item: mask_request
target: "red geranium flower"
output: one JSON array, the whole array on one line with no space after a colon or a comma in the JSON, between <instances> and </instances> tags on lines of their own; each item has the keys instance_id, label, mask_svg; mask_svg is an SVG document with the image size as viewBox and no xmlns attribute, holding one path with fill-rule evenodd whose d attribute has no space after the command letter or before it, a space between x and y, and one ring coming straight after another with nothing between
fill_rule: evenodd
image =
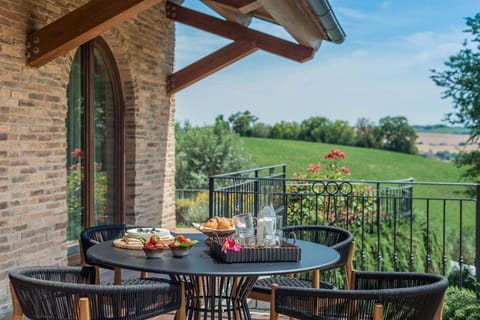
<instances>
[{"instance_id":1,"label":"red geranium flower","mask_svg":"<svg viewBox=\"0 0 480 320\"><path fill-rule=\"evenodd\" d=\"M72 157L77 158L77 157L82 158L83 156L83 151L81 149L77 148L75 148L71 153Z\"/></svg>"}]
</instances>

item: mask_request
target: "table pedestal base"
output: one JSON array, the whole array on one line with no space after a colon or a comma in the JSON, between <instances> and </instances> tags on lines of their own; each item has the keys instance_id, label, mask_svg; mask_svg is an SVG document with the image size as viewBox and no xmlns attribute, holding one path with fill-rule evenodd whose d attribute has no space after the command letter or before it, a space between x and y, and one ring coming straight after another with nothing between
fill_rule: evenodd
<instances>
[{"instance_id":1,"label":"table pedestal base","mask_svg":"<svg viewBox=\"0 0 480 320\"><path fill-rule=\"evenodd\" d=\"M193 319L197 320L204 319L225 319L234 320L251 319L247 302L247 298L258 276L236 276L232 277L224 276L200 276L174 275L173 278L178 281L183 281L185 284L185 291L187 314L187 319Z\"/></svg>"}]
</instances>

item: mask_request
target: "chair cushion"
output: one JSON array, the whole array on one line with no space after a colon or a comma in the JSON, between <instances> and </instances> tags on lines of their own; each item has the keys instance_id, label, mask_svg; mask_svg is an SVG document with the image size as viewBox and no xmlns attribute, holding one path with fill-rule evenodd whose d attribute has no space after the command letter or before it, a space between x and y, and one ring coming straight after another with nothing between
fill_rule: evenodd
<instances>
[{"instance_id":1,"label":"chair cushion","mask_svg":"<svg viewBox=\"0 0 480 320\"><path fill-rule=\"evenodd\" d=\"M281 276L279 277L273 277L261 278L256 281L254 287L252 288L252 292L257 292L261 293L270 294L271 290L272 284L277 284L280 286L301 287L306 288L312 288L312 283L310 280L298 278ZM320 288L325 289L337 289L332 283L321 281Z\"/></svg>"}]
</instances>

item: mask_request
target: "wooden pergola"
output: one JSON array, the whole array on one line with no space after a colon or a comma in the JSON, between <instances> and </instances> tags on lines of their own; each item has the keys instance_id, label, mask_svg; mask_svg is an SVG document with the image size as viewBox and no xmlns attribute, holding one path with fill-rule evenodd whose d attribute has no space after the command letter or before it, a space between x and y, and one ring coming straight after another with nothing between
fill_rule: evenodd
<instances>
[{"instance_id":1,"label":"wooden pergola","mask_svg":"<svg viewBox=\"0 0 480 320\"><path fill-rule=\"evenodd\" d=\"M299 62L303 62L311 59L323 40L341 43L344 38L343 32L326 0L201 0L226 19L220 19L183 7L180 1L168 0L166 4L166 16L175 21L230 39L232 43L181 69L168 76L167 83L168 94L172 94L194 83L260 49ZM27 66L39 67L61 55L89 41L122 22L162 2L162 0L123 0L119 1L103 0L93 0L57 20L28 35L26 45ZM297 42L288 41L247 27L254 17L283 26Z\"/></svg>"}]
</instances>

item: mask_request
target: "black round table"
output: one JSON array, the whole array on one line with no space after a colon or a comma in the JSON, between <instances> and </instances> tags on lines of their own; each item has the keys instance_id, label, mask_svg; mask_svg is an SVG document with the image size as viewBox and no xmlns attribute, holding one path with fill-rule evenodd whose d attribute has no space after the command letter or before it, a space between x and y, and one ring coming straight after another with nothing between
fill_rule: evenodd
<instances>
[{"instance_id":1,"label":"black round table","mask_svg":"<svg viewBox=\"0 0 480 320\"><path fill-rule=\"evenodd\" d=\"M339 258L338 252L332 248L311 242L298 240L294 243L301 248L301 259L297 262L230 263L224 263L213 258L210 254L209 248L205 243L206 237L202 234L188 234L186 236L200 241L191 250L189 255L179 258L173 256L170 251L165 252L160 259L148 259L142 250L132 250L113 247L113 241L107 241L94 245L88 249L87 254L91 260L101 264L133 270L167 274L172 278L185 283L185 293L188 319L220 319L224 318L233 319L250 319L250 315L247 302L247 297L259 276L281 274L294 273L327 268L336 262Z\"/></svg>"}]
</instances>

